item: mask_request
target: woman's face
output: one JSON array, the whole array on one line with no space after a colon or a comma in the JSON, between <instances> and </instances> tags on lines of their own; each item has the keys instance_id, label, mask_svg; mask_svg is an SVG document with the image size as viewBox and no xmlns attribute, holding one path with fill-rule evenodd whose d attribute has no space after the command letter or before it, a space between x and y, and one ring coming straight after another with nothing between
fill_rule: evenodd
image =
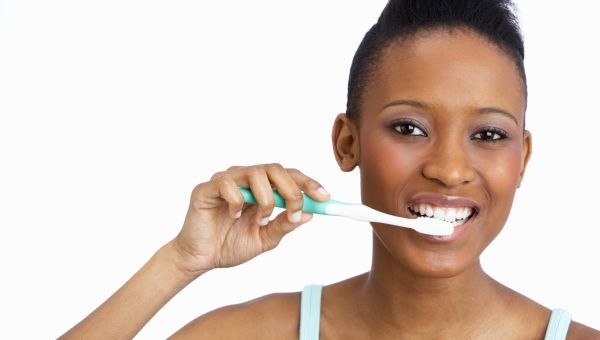
<instances>
[{"instance_id":1,"label":"woman's face","mask_svg":"<svg viewBox=\"0 0 600 340\"><path fill-rule=\"evenodd\" d=\"M523 85L516 66L509 56L479 35L466 31L440 31L424 34L389 47L383 54L362 98L360 122L357 126L340 115L336 124L341 130L334 134L334 142L346 132L353 137L338 139L336 148L338 159L354 160L360 169L363 202L367 205L390 214L408 217L430 213L451 220L470 215L449 239L437 239L420 234L412 230L379 224L372 225L377 238L375 244L385 255L419 275L435 277L445 277L457 274L476 261L481 253L498 234L507 220L515 192L522 178L531 148L531 137L524 127L525 99Z\"/></svg>"}]
</instances>

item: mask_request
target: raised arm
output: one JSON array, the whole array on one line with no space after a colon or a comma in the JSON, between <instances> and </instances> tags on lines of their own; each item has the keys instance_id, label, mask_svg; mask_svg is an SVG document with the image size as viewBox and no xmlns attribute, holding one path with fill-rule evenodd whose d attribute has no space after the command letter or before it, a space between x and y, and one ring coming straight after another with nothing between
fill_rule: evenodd
<instances>
[{"instance_id":1,"label":"raised arm","mask_svg":"<svg viewBox=\"0 0 600 340\"><path fill-rule=\"evenodd\" d=\"M183 227L177 236L158 250L142 268L105 302L84 319L63 335L60 339L130 339L137 334L150 319L175 295L196 278L212 269L235 266L275 247L287 233L311 219L311 215L301 212L303 191L316 200L324 201L330 197L319 183L296 170L283 168L279 163L246 167L234 167L214 175L210 181L200 184L194 188ZM274 205L272 190L275 186L286 201L287 210L270 220ZM250 187L257 201L256 205L244 205L243 197L239 191L239 186Z\"/></svg>"}]
</instances>

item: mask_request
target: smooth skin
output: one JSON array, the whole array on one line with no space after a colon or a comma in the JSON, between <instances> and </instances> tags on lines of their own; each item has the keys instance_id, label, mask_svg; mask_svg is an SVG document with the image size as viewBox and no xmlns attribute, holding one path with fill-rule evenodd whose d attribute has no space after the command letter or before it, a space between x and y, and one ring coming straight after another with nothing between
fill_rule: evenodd
<instances>
[{"instance_id":1,"label":"smooth skin","mask_svg":"<svg viewBox=\"0 0 600 340\"><path fill-rule=\"evenodd\" d=\"M414 195L424 192L468 198L479 203L480 209L471 226L461 238L449 243L431 243L412 230L373 223L373 261L369 272L323 288L320 339L543 339L551 310L493 280L482 269L478 257L498 234L507 220L515 192L522 181L532 148L531 134L523 127L526 102L522 83L514 63L503 51L471 31L441 29L398 42L386 49L361 100L361 116L354 120L341 113L335 120L332 137L336 160L343 171L360 168L363 203L388 213L411 218L407 204ZM286 234L310 220L311 214L299 213L302 202L301 190L320 202L330 197L319 183L299 171L273 164L231 168L194 188L183 228L177 237L161 248L126 284L95 311L61 338L97 338L124 339L133 337L163 305L197 277L215 268L235 266L275 247ZM172 339L298 339L300 293L270 295L242 304L220 308L197 318L173 335ZM600 339L600 332L572 321L567 339ZM271 191L274 186L286 200L288 210L269 221L273 208ZM237 186L249 186L258 200L258 205L245 206Z\"/></svg>"}]
</instances>

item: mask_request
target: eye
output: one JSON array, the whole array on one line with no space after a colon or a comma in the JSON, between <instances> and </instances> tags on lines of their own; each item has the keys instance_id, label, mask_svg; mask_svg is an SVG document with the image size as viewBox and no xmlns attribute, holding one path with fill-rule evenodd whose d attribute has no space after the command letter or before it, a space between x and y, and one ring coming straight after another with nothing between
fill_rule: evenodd
<instances>
[{"instance_id":1,"label":"eye","mask_svg":"<svg viewBox=\"0 0 600 340\"><path fill-rule=\"evenodd\" d=\"M479 131L472 136L472 139L477 139L486 142L496 142L507 138L508 134L504 131L500 129L494 128L486 128Z\"/></svg>"},{"instance_id":2,"label":"eye","mask_svg":"<svg viewBox=\"0 0 600 340\"><path fill-rule=\"evenodd\" d=\"M402 135L409 136L427 136L423 129L414 122L410 120L403 120L401 121L397 121L392 124L392 128L397 132Z\"/></svg>"}]
</instances>

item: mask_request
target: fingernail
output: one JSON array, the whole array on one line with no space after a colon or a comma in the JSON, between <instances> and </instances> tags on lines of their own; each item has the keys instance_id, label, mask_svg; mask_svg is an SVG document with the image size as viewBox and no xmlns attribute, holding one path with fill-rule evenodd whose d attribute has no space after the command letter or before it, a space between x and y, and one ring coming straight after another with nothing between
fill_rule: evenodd
<instances>
[{"instance_id":1,"label":"fingernail","mask_svg":"<svg viewBox=\"0 0 600 340\"><path fill-rule=\"evenodd\" d=\"M261 219L259 223L260 226L264 226L268 224L269 222L269 217L265 217Z\"/></svg>"},{"instance_id":2,"label":"fingernail","mask_svg":"<svg viewBox=\"0 0 600 340\"><path fill-rule=\"evenodd\" d=\"M290 218L290 222L295 223L300 222L302 214L302 211L298 211L296 212L295 212L289 216Z\"/></svg>"},{"instance_id":3,"label":"fingernail","mask_svg":"<svg viewBox=\"0 0 600 340\"><path fill-rule=\"evenodd\" d=\"M317 193L321 195L327 196L331 195L322 187L319 187L316 191Z\"/></svg>"},{"instance_id":4,"label":"fingernail","mask_svg":"<svg viewBox=\"0 0 600 340\"><path fill-rule=\"evenodd\" d=\"M241 217L242 212L241 210L237 212L234 217L237 219Z\"/></svg>"}]
</instances>

